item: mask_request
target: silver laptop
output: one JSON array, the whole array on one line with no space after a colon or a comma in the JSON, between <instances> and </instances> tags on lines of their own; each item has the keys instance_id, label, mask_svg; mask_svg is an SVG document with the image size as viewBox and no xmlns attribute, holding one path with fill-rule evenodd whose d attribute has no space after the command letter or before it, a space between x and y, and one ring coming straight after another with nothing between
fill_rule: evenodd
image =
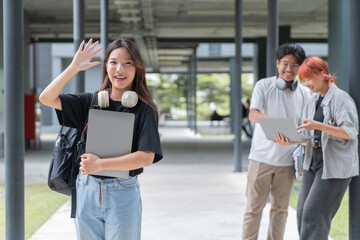
<instances>
[{"instance_id":1,"label":"silver laptop","mask_svg":"<svg viewBox=\"0 0 360 240\"><path fill-rule=\"evenodd\" d=\"M116 157L131 153L133 133L135 115L131 113L118 112L94 109L90 109L89 113L86 146L85 153L92 153L102 158ZM129 178L129 171L113 170L102 170L91 175L108 176L110 177Z\"/></svg>"},{"instance_id":2,"label":"silver laptop","mask_svg":"<svg viewBox=\"0 0 360 240\"><path fill-rule=\"evenodd\" d=\"M259 118L257 119L262 128L262 129L266 136L268 140L276 141L275 140L275 134L278 133L289 139L289 141L294 142L302 142L300 141L308 140L314 138L314 136L306 135L300 135L296 129L296 127L292 119L286 118Z\"/></svg>"}]
</instances>

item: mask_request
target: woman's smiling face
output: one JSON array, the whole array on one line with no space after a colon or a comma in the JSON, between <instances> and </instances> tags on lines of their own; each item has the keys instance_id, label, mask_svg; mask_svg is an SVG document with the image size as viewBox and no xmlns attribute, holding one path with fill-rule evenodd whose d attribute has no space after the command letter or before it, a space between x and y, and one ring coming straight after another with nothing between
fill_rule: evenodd
<instances>
[{"instance_id":1,"label":"woman's smiling face","mask_svg":"<svg viewBox=\"0 0 360 240\"><path fill-rule=\"evenodd\" d=\"M108 60L106 64L107 73L110 81L112 85L113 90L119 90L122 92L132 89L132 84L136 73L136 69L133 61L127 49L122 47L123 48L118 48L112 51L109 56Z\"/></svg>"},{"instance_id":2,"label":"woman's smiling face","mask_svg":"<svg viewBox=\"0 0 360 240\"><path fill-rule=\"evenodd\" d=\"M311 78L307 78L302 80L303 85L309 88L313 93L318 92L320 92L322 96L323 95L324 95L323 93L327 91L329 87L328 84L323 78L320 74L314 74L316 73L312 74Z\"/></svg>"}]
</instances>

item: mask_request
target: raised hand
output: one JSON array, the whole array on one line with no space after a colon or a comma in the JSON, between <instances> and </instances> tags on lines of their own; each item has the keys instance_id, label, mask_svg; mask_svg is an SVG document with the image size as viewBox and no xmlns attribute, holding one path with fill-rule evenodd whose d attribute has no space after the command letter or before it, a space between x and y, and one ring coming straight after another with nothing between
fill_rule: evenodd
<instances>
[{"instance_id":1,"label":"raised hand","mask_svg":"<svg viewBox=\"0 0 360 240\"><path fill-rule=\"evenodd\" d=\"M93 39L91 38L85 46L85 40L83 40L79 47L79 48L74 57L71 64L73 67L79 71L85 70L94 66L101 64L99 61L91 62L94 56L102 50L102 48L100 48L94 51L95 47L99 44L99 41L96 41L93 45L92 43Z\"/></svg>"}]
</instances>

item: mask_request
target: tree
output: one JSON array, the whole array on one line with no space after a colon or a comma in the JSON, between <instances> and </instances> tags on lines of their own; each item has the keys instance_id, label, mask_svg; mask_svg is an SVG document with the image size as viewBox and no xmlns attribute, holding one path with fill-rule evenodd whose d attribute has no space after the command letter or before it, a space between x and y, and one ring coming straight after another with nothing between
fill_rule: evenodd
<instances>
[{"instance_id":1,"label":"tree","mask_svg":"<svg viewBox=\"0 0 360 240\"><path fill-rule=\"evenodd\" d=\"M230 77L228 73L224 73L220 74L216 73L210 74L197 74L197 120L208 120L212 112L210 106L211 102L215 104L217 111L220 115L230 115ZM171 113L173 110L186 111L186 101L188 81L188 74L149 74L147 77L149 84L154 90L154 99L161 113ZM250 99L253 86L253 74L242 74L242 93L243 99Z\"/></svg>"},{"instance_id":2,"label":"tree","mask_svg":"<svg viewBox=\"0 0 360 240\"><path fill-rule=\"evenodd\" d=\"M182 109L186 109L186 92L187 84L186 86L187 78L187 74L157 74L157 76L153 76L148 78L149 82L149 85L153 87L155 91L155 96L153 96L160 111L164 113L170 113L172 108Z\"/></svg>"},{"instance_id":3,"label":"tree","mask_svg":"<svg viewBox=\"0 0 360 240\"><path fill-rule=\"evenodd\" d=\"M212 109L210 109L210 103L215 103L217 112L221 115L230 115L230 79L229 74L214 74L197 74L197 87L198 85L197 94L197 104L198 120L208 120L212 112Z\"/></svg>"}]
</instances>

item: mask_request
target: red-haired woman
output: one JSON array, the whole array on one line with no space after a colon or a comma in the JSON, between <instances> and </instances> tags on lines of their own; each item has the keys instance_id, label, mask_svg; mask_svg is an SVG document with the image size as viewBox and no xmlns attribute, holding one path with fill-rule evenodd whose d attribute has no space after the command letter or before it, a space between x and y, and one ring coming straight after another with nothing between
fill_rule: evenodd
<instances>
[{"instance_id":1,"label":"red-haired woman","mask_svg":"<svg viewBox=\"0 0 360 240\"><path fill-rule=\"evenodd\" d=\"M109 104L107 111L128 112L135 114L135 119L131 153L121 156L102 159L92 153L86 153L81 156L80 171L77 177L76 188L77 200L76 217L75 221L78 239L110 239L141 240L141 226L142 204L137 176L143 172L143 168L163 159L158 130L157 108L151 98L150 92L146 83L144 67L137 49L134 43L126 39L119 39L112 42L107 48L104 61L102 85L99 91L106 90L109 94ZM68 94L60 94L65 86L76 73L102 63L91 61L101 49L95 50L99 42L92 43L92 38L88 43L82 42L70 65L54 80L44 89L39 98L42 103L56 109L61 123L67 126L76 128L82 131L87 121L88 112L92 105L92 93ZM122 178L91 175L101 170L129 170L129 178ZM121 101L124 93L130 90L136 92L140 101L134 106L130 108Z\"/></svg>"},{"instance_id":2,"label":"red-haired woman","mask_svg":"<svg viewBox=\"0 0 360 240\"><path fill-rule=\"evenodd\" d=\"M347 93L337 87L336 78L330 74L327 65L321 58L315 57L309 57L302 64L299 69L299 77L303 84L307 87L314 93L312 98L307 103L303 115L303 124L297 129L306 129L307 134L315 135L315 139L307 140L306 145L303 176L301 188L298 200L297 212L298 228L301 240L305 240L318 239L316 240L328 239L331 222L337 211L352 177L359 175L358 142L358 115L354 101ZM282 144L290 143L282 137L284 136L277 136L277 141Z\"/></svg>"}]
</instances>

